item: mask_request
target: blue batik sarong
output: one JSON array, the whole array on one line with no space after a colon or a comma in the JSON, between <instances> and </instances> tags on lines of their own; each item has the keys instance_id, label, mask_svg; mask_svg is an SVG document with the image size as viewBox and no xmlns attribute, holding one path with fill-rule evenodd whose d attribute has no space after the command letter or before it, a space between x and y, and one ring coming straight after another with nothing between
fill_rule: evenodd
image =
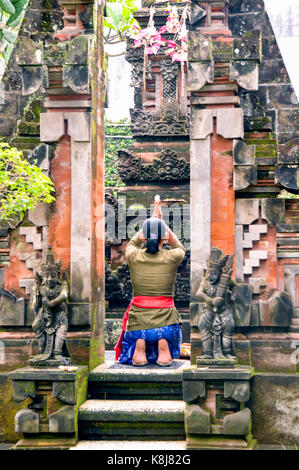
<instances>
[{"instance_id":1,"label":"blue batik sarong","mask_svg":"<svg viewBox=\"0 0 299 470\"><path fill-rule=\"evenodd\" d=\"M122 347L122 351L118 362L122 364L132 364L132 360L134 353L137 339L144 339L146 343L146 355L149 363L156 363L158 356L158 342L160 339L164 339L168 341L169 348L172 359L179 358L182 340L181 324L174 324L172 325L150 329L131 331L125 332Z\"/></svg>"}]
</instances>

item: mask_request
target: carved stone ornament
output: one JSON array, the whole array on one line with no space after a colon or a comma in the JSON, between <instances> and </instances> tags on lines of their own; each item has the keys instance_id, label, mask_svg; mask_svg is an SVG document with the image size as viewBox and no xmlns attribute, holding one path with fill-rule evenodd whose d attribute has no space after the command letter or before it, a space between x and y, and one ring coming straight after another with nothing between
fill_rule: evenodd
<instances>
[{"instance_id":1,"label":"carved stone ornament","mask_svg":"<svg viewBox=\"0 0 299 470\"><path fill-rule=\"evenodd\" d=\"M131 74L131 86L135 88L141 88L143 83L143 79L144 57L144 51L143 47L139 48L135 48L128 44L127 51L125 58L132 65ZM151 65L151 61L146 61L146 80L152 80L153 78Z\"/></svg>"},{"instance_id":2,"label":"carved stone ornament","mask_svg":"<svg viewBox=\"0 0 299 470\"><path fill-rule=\"evenodd\" d=\"M133 137L142 136L168 136L189 135L189 112L184 117L179 115L178 108L178 104L176 100L171 99L162 101L159 114L151 111L143 111L139 109L130 109L131 121L131 126Z\"/></svg>"},{"instance_id":3,"label":"carved stone ornament","mask_svg":"<svg viewBox=\"0 0 299 470\"><path fill-rule=\"evenodd\" d=\"M36 283L33 303L33 307L37 314L32 326L34 332L38 343L38 354L29 360L29 364L33 366L49 366L70 365L70 356L66 342L66 335L68 328L68 323L66 302L68 295L68 282L65 274L61 275L61 265L60 261L55 263L51 247L49 244L45 263L41 265L42 277L36 272Z\"/></svg>"},{"instance_id":4,"label":"carved stone ornament","mask_svg":"<svg viewBox=\"0 0 299 470\"><path fill-rule=\"evenodd\" d=\"M118 171L121 178L125 183L162 181L165 183L176 181L185 181L190 179L190 164L183 158L179 158L177 154L170 149L164 149L159 155L151 164L144 163L141 159L126 151L122 150L118 151Z\"/></svg>"}]
</instances>

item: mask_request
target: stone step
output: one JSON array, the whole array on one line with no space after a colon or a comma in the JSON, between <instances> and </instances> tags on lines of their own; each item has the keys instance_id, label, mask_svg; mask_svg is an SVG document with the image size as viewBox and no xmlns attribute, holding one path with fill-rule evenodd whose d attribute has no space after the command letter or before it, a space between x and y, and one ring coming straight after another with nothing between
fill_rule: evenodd
<instances>
[{"instance_id":1,"label":"stone step","mask_svg":"<svg viewBox=\"0 0 299 470\"><path fill-rule=\"evenodd\" d=\"M73 447L68 450L111 450L115 451L124 450L132 450L141 451L148 450L152 451L161 450L186 450L185 440L171 441L156 441L143 441L133 440L129 441L127 440L113 441L101 440L99 441L80 441Z\"/></svg>"},{"instance_id":2,"label":"stone step","mask_svg":"<svg viewBox=\"0 0 299 470\"><path fill-rule=\"evenodd\" d=\"M299 328L299 318L298 317L296 318L292 318L292 326L298 326Z\"/></svg>"},{"instance_id":3,"label":"stone step","mask_svg":"<svg viewBox=\"0 0 299 470\"><path fill-rule=\"evenodd\" d=\"M155 439L164 440L178 440L185 439L184 420L184 415L185 403L181 400L166 400L162 401L154 400L88 400L80 406L79 413L79 435L80 439L96 440L151 440Z\"/></svg>"},{"instance_id":4,"label":"stone step","mask_svg":"<svg viewBox=\"0 0 299 470\"><path fill-rule=\"evenodd\" d=\"M155 364L148 365L140 368L134 366L118 364L108 360L106 364L99 366L90 372L89 377L88 394L89 398L98 399L112 399L141 400L145 398L153 400L168 400L173 399L178 400L182 399L182 372L185 368L190 366L190 361L177 359L173 361L172 367L162 368Z\"/></svg>"},{"instance_id":5,"label":"stone step","mask_svg":"<svg viewBox=\"0 0 299 470\"><path fill-rule=\"evenodd\" d=\"M289 331L293 333L299 333L299 326L296 326L292 325L289 327Z\"/></svg>"}]
</instances>

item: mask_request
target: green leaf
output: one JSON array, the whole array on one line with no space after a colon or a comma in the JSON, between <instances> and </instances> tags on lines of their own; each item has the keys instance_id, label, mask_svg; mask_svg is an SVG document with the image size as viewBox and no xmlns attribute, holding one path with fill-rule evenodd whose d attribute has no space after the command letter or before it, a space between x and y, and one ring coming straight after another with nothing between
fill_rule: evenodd
<instances>
[{"instance_id":1,"label":"green leaf","mask_svg":"<svg viewBox=\"0 0 299 470\"><path fill-rule=\"evenodd\" d=\"M7 26L14 27L18 26L22 19L23 15L23 11L21 11L21 13L16 12L14 15L10 16L10 17L6 23Z\"/></svg>"},{"instance_id":2,"label":"green leaf","mask_svg":"<svg viewBox=\"0 0 299 470\"><path fill-rule=\"evenodd\" d=\"M15 13L15 9L14 5L9 1L11 0L0 0L0 7L6 12L12 15L13 14Z\"/></svg>"},{"instance_id":3,"label":"green leaf","mask_svg":"<svg viewBox=\"0 0 299 470\"><path fill-rule=\"evenodd\" d=\"M107 3L106 8L108 14L111 18L115 26L117 26L120 24L122 17L122 6L118 3L111 4Z\"/></svg>"},{"instance_id":4,"label":"green leaf","mask_svg":"<svg viewBox=\"0 0 299 470\"><path fill-rule=\"evenodd\" d=\"M4 39L5 39L10 43L14 43L17 37L17 34L11 31L5 30L4 29L3 34Z\"/></svg>"},{"instance_id":5,"label":"green leaf","mask_svg":"<svg viewBox=\"0 0 299 470\"><path fill-rule=\"evenodd\" d=\"M105 26L113 30L117 31L117 28L114 26L116 25L114 25L104 18L104 26Z\"/></svg>"}]
</instances>

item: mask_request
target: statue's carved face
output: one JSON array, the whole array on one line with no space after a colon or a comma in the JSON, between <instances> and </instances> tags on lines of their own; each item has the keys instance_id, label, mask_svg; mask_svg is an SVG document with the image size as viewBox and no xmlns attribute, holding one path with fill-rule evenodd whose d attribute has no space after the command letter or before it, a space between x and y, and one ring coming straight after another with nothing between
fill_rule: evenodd
<instances>
[{"instance_id":1,"label":"statue's carved face","mask_svg":"<svg viewBox=\"0 0 299 470\"><path fill-rule=\"evenodd\" d=\"M50 271L50 270L44 272L43 280L45 285L50 288L51 288L55 287L58 281L58 273L54 271Z\"/></svg>"},{"instance_id":2,"label":"statue's carved face","mask_svg":"<svg viewBox=\"0 0 299 470\"><path fill-rule=\"evenodd\" d=\"M208 275L208 281L213 285L217 283L220 277L220 271L217 269L213 268L209 270Z\"/></svg>"}]
</instances>

